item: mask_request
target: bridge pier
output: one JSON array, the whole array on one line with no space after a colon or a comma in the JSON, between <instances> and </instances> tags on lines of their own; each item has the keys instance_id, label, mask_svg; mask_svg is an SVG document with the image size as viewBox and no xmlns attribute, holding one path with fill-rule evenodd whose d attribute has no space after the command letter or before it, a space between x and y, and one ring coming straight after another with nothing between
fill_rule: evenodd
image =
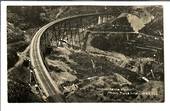
<instances>
[{"instance_id":1,"label":"bridge pier","mask_svg":"<svg viewBox=\"0 0 170 111\"><path fill-rule=\"evenodd\" d=\"M98 18L98 24L102 24L103 20L103 19L100 15Z\"/></svg>"},{"instance_id":2,"label":"bridge pier","mask_svg":"<svg viewBox=\"0 0 170 111\"><path fill-rule=\"evenodd\" d=\"M81 44L80 33L79 28L80 28L78 23L76 27L77 29L76 28L78 39L80 48L81 48Z\"/></svg>"},{"instance_id":3,"label":"bridge pier","mask_svg":"<svg viewBox=\"0 0 170 111\"><path fill-rule=\"evenodd\" d=\"M107 21L107 17L105 16L103 16L103 23L106 23Z\"/></svg>"}]
</instances>

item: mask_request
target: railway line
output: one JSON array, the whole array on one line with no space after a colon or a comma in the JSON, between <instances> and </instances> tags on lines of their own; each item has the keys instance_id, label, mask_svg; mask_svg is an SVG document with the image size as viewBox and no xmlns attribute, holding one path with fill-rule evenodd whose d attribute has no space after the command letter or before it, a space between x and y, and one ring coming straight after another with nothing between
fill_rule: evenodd
<instances>
[{"instance_id":1,"label":"railway line","mask_svg":"<svg viewBox=\"0 0 170 111\"><path fill-rule=\"evenodd\" d=\"M53 96L59 97L61 94L61 93L57 87L54 82L51 78L49 73L45 67L42 61L40 49L40 44L39 46L40 41L40 37L39 35L43 30L45 28L43 28L37 32L32 41L30 51L30 55L32 66L34 69L35 75L37 80L40 87L43 91L43 92L46 97Z\"/></svg>"}]
</instances>

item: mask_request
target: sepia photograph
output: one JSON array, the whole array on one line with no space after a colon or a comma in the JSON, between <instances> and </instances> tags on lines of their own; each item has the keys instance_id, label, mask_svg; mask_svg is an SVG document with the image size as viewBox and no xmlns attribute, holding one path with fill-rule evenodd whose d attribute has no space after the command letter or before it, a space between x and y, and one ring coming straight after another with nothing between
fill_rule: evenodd
<instances>
[{"instance_id":1,"label":"sepia photograph","mask_svg":"<svg viewBox=\"0 0 170 111\"><path fill-rule=\"evenodd\" d=\"M163 6L159 5L139 6L90 6L86 5L78 6L26 6L7 6L7 31L7 94L9 103L57 103L113 103L117 102L126 103L160 103L164 102L164 46L163 13Z\"/></svg>"}]
</instances>

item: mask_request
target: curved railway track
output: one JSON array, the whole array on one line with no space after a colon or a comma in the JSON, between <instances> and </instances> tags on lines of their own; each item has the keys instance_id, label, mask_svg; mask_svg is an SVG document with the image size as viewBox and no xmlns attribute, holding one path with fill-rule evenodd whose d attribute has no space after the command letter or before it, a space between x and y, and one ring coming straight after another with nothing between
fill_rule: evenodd
<instances>
[{"instance_id":1,"label":"curved railway track","mask_svg":"<svg viewBox=\"0 0 170 111\"><path fill-rule=\"evenodd\" d=\"M43 30L46 28L44 27L40 29L35 35L32 41L30 51L31 64L32 64L35 74L36 80L37 78L38 83L43 91L44 95L47 97L51 96L55 96L59 98L61 95L61 93L58 88L55 84L53 80L51 79L50 75L45 66L42 60L40 49L40 36L41 38L40 34L44 31Z\"/></svg>"}]
</instances>

